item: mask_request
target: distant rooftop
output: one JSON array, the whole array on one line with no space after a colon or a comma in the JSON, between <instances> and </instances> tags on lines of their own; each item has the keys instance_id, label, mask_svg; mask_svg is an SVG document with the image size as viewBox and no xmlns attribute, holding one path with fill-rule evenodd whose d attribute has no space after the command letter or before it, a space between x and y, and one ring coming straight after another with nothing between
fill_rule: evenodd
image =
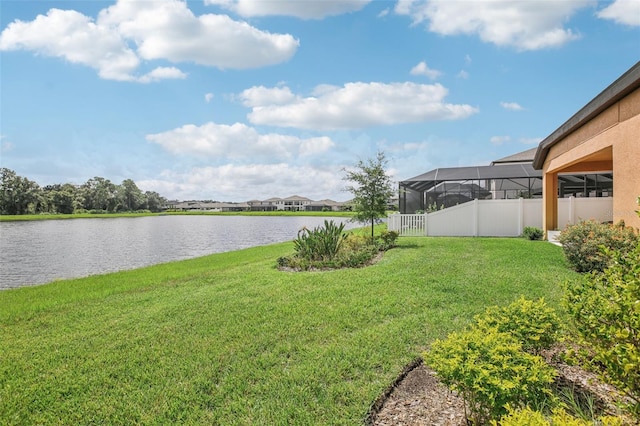
<instances>
[{"instance_id":1,"label":"distant rooftop","mask_svg":"<svg viewBox=\"0 0 640 426\"><path fill-rule=\"evenodd\" d=\"M532 163L535 157L536 152L538 148L535 147L528 150L524 151L493 161L491 165L497 164L512 163L517 163L528 162Z\"/></svg>"}]
</instances>

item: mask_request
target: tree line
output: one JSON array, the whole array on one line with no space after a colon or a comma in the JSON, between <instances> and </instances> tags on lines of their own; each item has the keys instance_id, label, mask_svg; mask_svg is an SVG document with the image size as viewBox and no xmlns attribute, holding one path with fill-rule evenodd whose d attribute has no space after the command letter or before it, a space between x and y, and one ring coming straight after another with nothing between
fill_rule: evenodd
<instances>
[{"instance_id":1,"label":"tree line","mask_svg":"<svg viewBox=\"0 0 640 426\"><path fill-rule=\"evenodd\" d=\"M119 186L102 177L95 177L78 186L70 183L48 185L41 187L35 182L18 175L14 171L7 168L0 168L0 214L5 215L40 214L44 213L55 214L68 214L88 212L97 213L108 213L145 211L158 212L162 210L168 200L156 192L140 190L132 179L126 179Z\"/></svg>"}]
</instances>

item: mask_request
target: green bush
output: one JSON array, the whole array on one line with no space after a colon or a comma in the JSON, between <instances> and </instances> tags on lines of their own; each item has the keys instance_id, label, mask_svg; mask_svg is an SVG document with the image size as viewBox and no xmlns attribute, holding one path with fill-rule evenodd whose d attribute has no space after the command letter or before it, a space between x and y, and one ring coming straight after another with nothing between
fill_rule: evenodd
<instances>
[{"instance_id":1,"label":"green bush","mask_svg":"<svg viewBox=\"0 0 640 426\"><path fill-rule=\"evenodd\" d=\"M358 267L363 266L369 263L379 252L377 248L373 246L365 246L356 250L346 251L341 252L338 258L339 263L335 267Z\"/></svg>"},{"instance_id":2,"label":"green bush","mask_svg":"<svg viewBox=\"0 0 640 426\"><path fill-rule=\"evenodd\" d=\"M475 317L476 327L482 330L488 330L494 328L501 332L509 333L521 343L524 350L536 353L551 346L557 341L561 327L559 319L554 310L548 307L542 298L537 301L531 301L523 297L505 307L494 306L489 308L482 314Z\"/></svg>"},{"instance_id":3,"label":"green bush","mask_svg":"<svg viewBox=\"0 0 640 426\"><path fill-rule=\"evenodd\" d=\"M635 402L632 410L640 421L640 243L631 251L626 253L616 252L606 252L612 259L611 265L601 273L592 273L579 280L566 283L564 304L574 320L577 330L595 354L595 360L605 368L605 375Z\"/></svg>"},{"instance_id":4,"label":"green bush","mask_svg":"<svg viewBox=\"0 0 640 426\"><path fill-rule=\"evenodd\" d=\"M383 230L379 237L379 246L380 250L385 251L396 246L396 244L399 234L397 231L393 231Z\"/></svg>"},{"instance_id":5,"label":"green bush","mask_svg":"<svg viewBox=\"0 0 640 426\"><path fill-rule=\"evenodd\" d=\"M527 407L522 409L508 409L509 412L501 418L499 422L494 420L490 423L494 426L588 426L598 425L605 426L622 426L623 422L620 418L608 416L589 421L576 418L572 416L562 409L554 410L550 417L546 417L540 412Z\"/></svg>"},{"instance_id":6,"label":"green bush","mask_svg":"<svg viewBox=\"0 0 640 426\"><path fill-rule=\"evenodd\" d=\"M555 370L547 365L541 357L522 351L522 346L511 334L499 332L495 329L481 330L472 328L463 332L450 334L445 340L436 340L430 350L424 354L425 362L436 372L443 383L460 394L469 406L472 421L477 425L485 424L492 419L496 420L507 413L507 406L521 407L529 404L542 405L554 399L550 386L555 376Z\"/></svg>"},{"instance_id":7,"label":"green bush","mask_svg":"<svg viewBox=\"0 0 640 426\"><path fill-rule=\"evenodd\" d=\"M602 271L607 267L611 259L609 252L603 251L603 247L607 249L620 251L624 253L633 250L640 240L633 228L627 227L622 223L616 225L604 224L594 221L582 221L577 224L569 226L559 234L558 240L562 245L564 253L568 261L575 270L579 272Z\"/></svg>"},{"instance_id":8,"label":"green bush","mask_svg":"<svg viewBox=\"0 0 640 426\"><path fill-rule=\"evenodd\" d=\"M544 234L542 230L540 228L532 227L528 227L530 226L523 228L523 232L522 236L530 240L541 240Z\"/></svg>"},{"instance_id":9,"label":"green bush","mask_svg":"<svg viewBox=\"0 0 640 426\"><path fill-rule=\"evenodd\" d=\"M299 270L322 269L332 269L348 267L357 267L364 266L374 258L377 253L385 248L384 240L379 238L373 239L369 236L353 233L344 234L340 242L337 252L330 256L318 256L306 255L318 246L322 246L321 244L317 244L314 239L316 230L310 231L306 231L302 230L299 234L298 239L294 241L294 247L296 251L294 255L281 257L277 258L277 263L278 267L287 267Z\"/></svg>"},{"instance_id":10,"label":"green bush","mask_svg":"<svg viewBox=\"0 0 640 426\"><path fill-rule=\"evenodd\" d=\"M313 261L331 260L335 258L339 250L344 238L344 223L338 225L331 221L324 220L324 227L319 226L311 230L305 227L299 231L297 237L293 242L296 256L306 260Z\"/></svg>"}]
</instances>

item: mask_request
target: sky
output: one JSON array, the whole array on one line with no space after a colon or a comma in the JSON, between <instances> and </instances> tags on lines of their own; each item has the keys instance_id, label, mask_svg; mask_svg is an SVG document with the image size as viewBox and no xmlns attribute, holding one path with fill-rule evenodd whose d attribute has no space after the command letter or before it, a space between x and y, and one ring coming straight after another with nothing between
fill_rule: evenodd
<instances>
[{"instance_id":1,"label":"sky","mask_svg":"<svg viewBox=\"0 0 640 426\"><path fill-rule=\"evenodd\" d=\"M314 199L349 200L345 171L383 151L388 161L386 168L394 183L437 168L479 165L535 147L640 59L640 0L400 0L396 1L342 0L129 0L105 1L1 0L0 5L0 165L43 186L58 183L81 184L98 175L118 184L132 178L143 191L155 191L172 200L242 201L299 195Z\"/></svg>"}]
</instances>

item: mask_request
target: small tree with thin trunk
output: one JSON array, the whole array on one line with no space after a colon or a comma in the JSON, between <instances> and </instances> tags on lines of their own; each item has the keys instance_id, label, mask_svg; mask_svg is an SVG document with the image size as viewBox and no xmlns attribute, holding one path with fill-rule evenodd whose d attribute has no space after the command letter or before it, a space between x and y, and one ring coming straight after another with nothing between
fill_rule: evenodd
<instances>
[{"instance_id":1,"label":"small tree with thin trunk","mask_svg":"<svg viewBox=\"0 0 640 426\"><path fill-rule=\"evenodd\" d=\"M355 170L345 170L347 176L343 179L352 182L346 189L354 195L353 208L355 212L354 220L364 223L370 222L371 226L371 236L374 237L374 225L377 220L387 215L388 199L394 195L394 189L390 178L386 173L385 168L387 161L384 152L378 152L375 159L369 159L365 161L360 160L355 167Z\"/></svg>"}]
</instances>

